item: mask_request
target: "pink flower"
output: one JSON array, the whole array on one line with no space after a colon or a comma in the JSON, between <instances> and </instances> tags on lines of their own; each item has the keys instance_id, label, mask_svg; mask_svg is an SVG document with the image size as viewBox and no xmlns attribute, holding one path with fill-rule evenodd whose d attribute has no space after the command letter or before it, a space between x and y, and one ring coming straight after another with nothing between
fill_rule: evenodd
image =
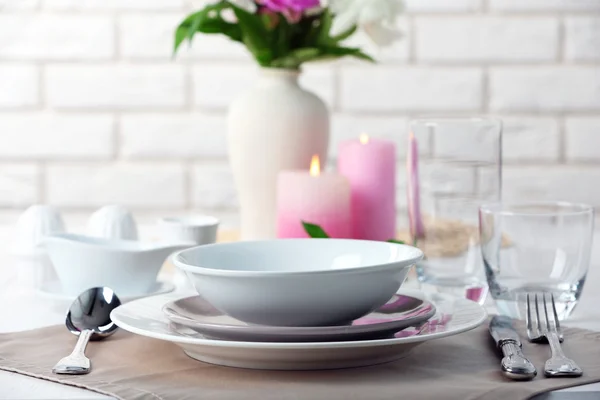
<instances>
[{"instance_id":1,"label":"pink flower","mask_svg":"<svg viewBox=\"0 0 600 400\"><path fill-rule=\"evenodd\" d=\"M292 23L297 23L301 18L304 11L314 8L319 7L321 1L317 0L255 0L258 4L263 6L269 10L275 12L280 13L285 16L288 21Z\"/></svg>"}]
</instances>

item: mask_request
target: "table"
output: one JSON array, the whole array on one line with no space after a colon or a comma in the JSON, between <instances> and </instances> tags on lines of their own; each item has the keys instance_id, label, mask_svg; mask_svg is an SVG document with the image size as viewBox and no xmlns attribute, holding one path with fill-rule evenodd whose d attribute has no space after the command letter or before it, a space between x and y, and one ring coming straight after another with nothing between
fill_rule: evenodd
<instances>
[{"instance_id":1,"label":"table","mask_svg":"<svg viewBox=\"0 0 600 400\"><path fill-rule=\"evenodd\" d=\"M15 275L7 261L8 257L0 252L0 332L13 332L64 323L64 313L51 304L35 295L34 291L11 287L10 283ZM21 400L47 400L51 399L90 400L106 400L114 398L89 391L3 371L0 371L0 399ZM600 289L600 231L595 236L591 265L581 301L567 325L577 327L600 331ZM585 392L600 391L600 383L554 392L553 395L535 398L540 400L544 399L551 400L559 393L568 397L561 396L560 400L575 399L576 393ZM4 229L0 229L0 242L6 243L11 231ZM161 272L161 279L169 279L173 276L171 269Z\"/></svg>"}]
</instances>

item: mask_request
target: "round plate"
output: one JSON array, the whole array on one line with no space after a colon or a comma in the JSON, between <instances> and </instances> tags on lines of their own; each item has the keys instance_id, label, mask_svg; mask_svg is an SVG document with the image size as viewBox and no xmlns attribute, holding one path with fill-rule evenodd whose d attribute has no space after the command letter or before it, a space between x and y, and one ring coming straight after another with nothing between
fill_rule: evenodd
<instances>
[{"instance_id":1,"label":"round plate","mask_svg":"<svg viewBox=\"0 0 600 400\"><path fill-rule=\"evenodd\" d=\"M414 297L396 294L383 306L374 312L354 321L349 325L310 327L277 327L248 324L222 313L200 296L194 296L167 303L163 308L164 313L170 321L190 328L208 337L226 340L277 342L330 341L376 339L389 337L400 330L423 323L435 314L435 308L431 302Z\"/></svg>"},{"instance_id":2,"label":"round plate","mask_svg":"<svg viewBox=\"0 0 600 400\"><path fill-rule=\"evenodd\" d=\"M77 297L63 293L61 286L59 281L49 281L51 282L46 282L37 290L37 294L41 297L62 302L72 302ZM175 285L170 282L158 280L153 286L151 290L146 293L130 295L130 294L124 296L117 294L122 303L128 302L146 297L169 293L175 290Z\"/></svg>"},{"instance_id":3,"label":"round plate","mask_svg":"<svg viewBox=\"0 0 600 400\"><path fill-rule=\"evenodd\" d=\"M193 330L170 323L161 310L166 303L177 299L176 293L137 300L119 307L111 312L111 318L119 327L136 334L175 343L183 349L185 353L194 359L209 363L227 366L256 369L297 370L330 369L367 366L394 361L405 356L416 346L430 340L455 335L473 329L483 323L487 316L486 311L478 304L468 300L439 295L430 299L437 309L436 314L418 330L405 330L396 334L394 338L373 340L326 342L304 342L296 343L231 341L210 339ZM415 292L401 291L400 293L414 297L426 299L425 295Z\"/></svg>"}]
</instances>

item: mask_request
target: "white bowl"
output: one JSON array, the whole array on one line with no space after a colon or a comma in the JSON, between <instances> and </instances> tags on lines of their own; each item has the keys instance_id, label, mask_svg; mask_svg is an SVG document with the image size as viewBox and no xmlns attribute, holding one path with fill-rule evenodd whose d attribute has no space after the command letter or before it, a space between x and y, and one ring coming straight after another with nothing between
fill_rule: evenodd
<instances>
[{"instance_id":1,"label":"white bowl","mask_svg":"<svg viewBox=\"0 0 600 400\"><path fill-rule=\"evenodd\" d=\"M169 217L161 218L158 223L162 241L178 243L185 242L193 242L199 245L211 244L216 242L219 220L211 216L191 216L187 217Z\"/></svg>"},{"instance_id":2,"label":"white bowl","mask_svg":"<svg viewBox=\"0 0 600 400\"><path fill-rule=\"evenodd\" d=\"M189 247L193 244L175 245L171 243L147 243L125 240L112 240L72 234L62 234L46 237L43 242L47 250L65 294L75 296L90 288L100 286L106 286L112 289L120 296L133 296L147 294L155 284L159 270L168 256L175 251Z\"/></svg>"},{"instance_id":3,"label":"white bowl","mask_svg":"<svg viewBox=\"0 0 600 400\"><path fill-rule=\"evenodd\" d=\"M288 239L281 240L227 243L201 246L182 251L173 256L174 264L185 272L199 294L222 312L247 323L278 326L319 326L343 324L359 318L385 304L402 284L411 266L422 259L423 253L414 247L383 242L334 239Z\"/></svg>"}]
</instances>

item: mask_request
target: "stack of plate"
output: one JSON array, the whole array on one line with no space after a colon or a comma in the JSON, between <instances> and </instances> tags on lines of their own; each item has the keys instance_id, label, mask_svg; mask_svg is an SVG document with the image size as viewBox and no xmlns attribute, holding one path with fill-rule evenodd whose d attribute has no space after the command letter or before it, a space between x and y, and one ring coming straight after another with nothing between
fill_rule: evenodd
<instances>
[{"instance_id":1,"label":"stack of plate","mask_svg":"<svg viewBox=\"0 0 600 400\"><path fill-rule=\"evenodd\" d=\"M114 322L122 328L137 334L177 343L191 358L210 363L244 368L295 370L344 368L372 365L392 361L403 357L415 346L428 340L457 334L476 327L486 319L486 313L481 306L468 300L439 297L430 300L423 293L398 290L411 266L423 255L413 247L386 243L329 239L325 240L293 240L262 242L243 242L219 245L211 245L183 251L174 257L175 264L186 272L200 295L179 298L172 294L140 299L117 308L111 315Z\"/></svg>"}]
</instances>

